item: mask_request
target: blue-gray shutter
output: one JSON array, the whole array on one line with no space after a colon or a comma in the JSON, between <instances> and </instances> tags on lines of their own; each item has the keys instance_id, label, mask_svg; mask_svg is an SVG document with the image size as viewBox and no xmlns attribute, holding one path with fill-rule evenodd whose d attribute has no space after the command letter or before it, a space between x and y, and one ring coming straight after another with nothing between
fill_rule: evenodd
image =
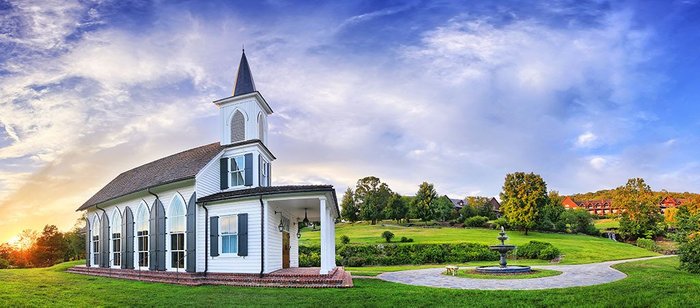
<instances>
[{"instance_id":1,"label":"blue-gray shutter","mask_svg":"<svg viewBox=\"0 0 700 308\"><path fill-rule=\"evenodd\" d=\"M91 251L90 247L91 239L90 220L86 219L85 239L86 255L85 253L86 262L86 266L90 268L91 262Z\"/></svg>"},{"instance_id":2,"label":"blue-gray shutter","mask_svg":"<svg viewBox=\"0 0 700 308\"><path fill-rule=\"evenodd\" d=\"M271 163L268 163L267 166L267 186L272 186L271 183Z\"/></svg>"},{"instance_id":3,"label":"blue-gray shutter","mask_svg":"<svg viewBox=\"0 0 700 308\"><path fill-rule=\"evenodd\" d=\"M187 206L186 223L186 272L196 272L196 204L196 193L193 193L189 201Z\"/></svg>"},{"instance_id":4,"label":"blue-gray shutter","mask_svg":"<svg viewBox=\"0 0 700 308\"><path fill-rule=\"evenodd\" d=\"M156 248L157 220L157 208L155 201L151 207L149 219L149 270L156 270Z\"/></svg>"},{"instance_id":5,"label":"blue-gray shutter","mask_svg":"<svg viewBox=\"0 0 700 308\"><path fill-rule=\"evenodd\" d=\"M100 267L106 268L110 266L110 235L110 231L109 220L106 213L103 213L102 216L101 226L100 245Z\"/></svg>"},{"instance_id":6,"label":"blue-gray shutter","mask_svg":"<svg viewBox=\"0 0 700 308\"><path fill-rule=\"evenodd\" d=\"M262 155L259 154L258 157L258 177L259 181L258 186L264 186L263 179L262 174L263 176L263 164Z\"/></svg>"},{"instance_id":7,"label":"blue-gray shutter","mask_svg":"<svg viewBox=\"0 0 700 308\"><path fill-rule=\"evenodd\" d=\"M238 214L238 256L248 256L248 214L244 213L245 214Z\"/></svg>"},{"instance_id":8,"label":"blue-gray shutter","mask_svg":"<svg viewBox=\"0 0 700 308\"><path fill-rule=\"evenodd\" d=\"M247 153L249 154L245 154L245 186L252 186L253 184L253 165L252 167L253 161L253 157L252 153Z\"/></svg>"},{"instance_id":9,"label":"blue-gray shutter","mask_svg":"<svg viewBox=\"0 0 700 308\"><path fill-rule=\"evenodd\" d=\"M162 271L166 271L166 221L165 210L163 205L160 200L156 200L156 227L157 231L156 238L156 270Z\"/></svg>"},{"instance_id":10,"label":"blue-gray shutter","mask_svg":"<svg viewBox=\"0 0 700 308\"><path fill-rule=\"evenodd\" d=\"M212 216L214 217L210 217L210 256L215 257L215 256L219 256L219 251L218 242L219 232L218 223L219 217L217 216Z\"/></svg>"},{"instance_id":11,"label":"blue-gray shutter","mask_svg":"<svg viewBox=\"0 0 700 308\"><path fill-rule=\"evenodd\" d=\"M228 172L229 174L228 168L228 164L229 158L221 158L220 161L220 190L224 190L229 188L228 177L229 179Z\"/></svg>"},{"instance_id":12,"label":"blue-gray shutter","mask_svg":"<svg viewBox=\"0 0 700 308\"><path fill-rule=\"evenodd\" d=\"M122 233L122 261L121 268L126 269L134 269L134 218L131 210L128 206L124 212L123 226Z\"/></svg>"}]
</instances>

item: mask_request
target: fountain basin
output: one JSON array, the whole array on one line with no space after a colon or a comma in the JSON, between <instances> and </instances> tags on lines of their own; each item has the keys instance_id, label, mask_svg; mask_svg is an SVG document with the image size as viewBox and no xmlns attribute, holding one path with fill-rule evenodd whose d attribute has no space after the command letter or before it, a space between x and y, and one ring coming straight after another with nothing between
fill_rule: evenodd
<instances>
[{"instance_id":1,"label":"fountain basin","mask_svg":"<svg viewBox=\"0 0 700 308\"><path fill-rule=\"evenodd\" d=\"M479 273L492 274L511 274L528 273L532 271L530 266L525 266L513 265L511 266L502 267L498 266L485 266L475 267L475 271Z\"/></svg>"}]
</instances>

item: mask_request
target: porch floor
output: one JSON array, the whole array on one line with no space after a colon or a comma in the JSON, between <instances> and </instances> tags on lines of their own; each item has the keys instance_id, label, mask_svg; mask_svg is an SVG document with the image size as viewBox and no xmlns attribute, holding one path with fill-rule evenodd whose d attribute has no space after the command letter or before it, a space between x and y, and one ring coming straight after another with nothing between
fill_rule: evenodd
<instances>
[{"instance_id":1,"label":"porch floor","mask_svg":"<svg viewBox=\"0 0 700 308\"><path fill-rule=\"evenodd\" d=\"M121 269L90 267L79 265L68 269L67 272L72 273L142 281L166 283L197 286L202 285L220 285L264 287L311 288L345 288L353 286L352 276L341 267L337 267L327 275L319 275L319 268L290 268L278 270L262 276L255 274L213 273L197 273L154 271L145 271L130 269Z\"/></svg>"}]
</instances>

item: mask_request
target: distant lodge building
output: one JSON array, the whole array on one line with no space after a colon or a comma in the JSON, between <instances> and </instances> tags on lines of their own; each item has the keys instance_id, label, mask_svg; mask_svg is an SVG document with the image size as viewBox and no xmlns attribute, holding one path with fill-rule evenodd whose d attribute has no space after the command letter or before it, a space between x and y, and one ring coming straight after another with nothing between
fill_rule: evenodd
<instances>
[{"instance_id":1,"label":"distant lodge building","mask_svg":"<svg viewBox=\"0 0 700 308\"><path fill-rule=\"evenodd\" d=\"M464 199L457 199L449 198L448 196L444 196L444 197L449 199L453 204L453 206L456 211L460 211L465 205L468 205L468 202ZM500 204L496 198L492 197L489 201L490 206L492 211L496 214L497 217L501 217Z\"/></svg>"},{"instance_id":2,"label":"distant lodge building","mask_svg":"<svg viewBox=\"0 0 700 308\"><path fill-rule=\"evenodd\" d=\"M590 214L598 216L604 216L619 213L619 209L613 206L612 201L608 199L598 200L575 201L569 195L561 202L566 209L575 209L582 208L587 210ZM666 208L676 208L685 202L686 202L686 199L678 198L667 196L658 205L661 213L665 213Z\"/></svg>"}]
</instances>

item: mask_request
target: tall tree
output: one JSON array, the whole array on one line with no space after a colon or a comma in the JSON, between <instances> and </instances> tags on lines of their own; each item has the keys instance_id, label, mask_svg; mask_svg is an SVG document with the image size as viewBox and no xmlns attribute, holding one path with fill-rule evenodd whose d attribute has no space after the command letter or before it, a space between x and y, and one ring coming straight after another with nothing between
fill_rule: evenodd
<instances>
[{"instance_id":1,"label":"tall tree","mask_svg":"<svg viewBox=\"0 0 700 308\"><path fill-rule=\"evenodd\" d=\"M46 225L43 230L43 231L36 241L34 254L32 254L32 258L34 266L41 267L51 266L52 265L61 262L64 258L67 245L62 234L55 225Z\"/></svg>"},{"instance_id":2,"label":"tall tree","mask_svg":"<svg viewBox=\"0 0 700 308\"><path fill-rule=\"evenodd\" d=\"M382 182L379 178L373 176L369 176L358 180L355 191L354 196L356 202L359 206L359 215L362 220L368 220L374 225L379 220L383 219L384 215L384 210L392 193L387 184Z\"/></svg>"},{"instance_id":3,"label":"tall tree","mask_svg":"<svg viewBox=\"0 0 700 308\"><path fill-rule=\"evenodd\" d=\"M548 202L540 211L538 218L537 229L545 231L566 231L566 224L561 216L565 210L562 203L563 199L557 191L550 191L548 197Z\"/></svg>"},{"instance_id":4,"label":"tall tree","mask_svg":"<svg viewBox=\"0 0 700 308\"><path fill-rule=\"evenodd\" d=\"M399 223L402 219L407 219L408 210L408 206L405 199L400 195L394 192L389 199L387 205L385 209L385 218L396 220Z\"/></svg>"},{"instance_id":5,"label":"tall tree","mask_svg":"<svg viewBox=\"0 0 700 308\"><path fill-rule=\"evenodd\" d=\"M448 196L443 196L436 199L434 209L435 207L435 218L441 221L447 221L453 218L454 209L454 205Z\"/></svg>"},{"instance_id":6,"label":"tall tree","mask_svg":"<svg viewBox=\"0 0 700 308\"><path fill-rule=\"evenodd\" d=\"M412 205L415 211L416 217L421 219L423 221L428 221L434 219L435 213L435 202L437 198L437 193L434 188L433 184L430 184L424 181L420 186L413 200Z\"/></svg>"},{"instance_id":7,"label":"tall tree","mask_svg":"<svg viewBox=\"0 0 700 308\"><path fill-rule=\"evenodd\" d=\"M479 215L480 216L487 217L490 219L496 219L496 214L492 206L491 201L490 203L491 198L479 196L470 196L466 198L466 203L465 208L467 205L473 209L474 215L471 216Z\"/></svg>"},{"instance_id":8,"label":"tall tree","mask_svg":"<svg viewBox=\"0 0 700 308\"><path fill-rule=\"evenodd\" d=\"M352 189L348 187L343 196L341 203L341 216L345 221L355 222L359 220L359 209L354 197L354 193Z\"/></svg>"},{"instance_id":9,"label":"tall tree","mask_svg":"<svg viewBox=\"0 0 700 308\"><path fill-rule=\"evenodd\" d=\"M659 211L658 204L660 197L653 192L648 184L641 178L633 178L628 180L626 184L617 188L613 197L613 204L622 210L619 232L624 238L631 239L635 239L641 237L653 237L659 234L663 229L661 225L663 221L663 217Z\"/></svg>"},{"instance_id":10,"label":"tall tree","mask_svg":"<svg viewBox=\"0 0 700 308\"><path fill-rule=\"evenodd\" d=\"M542 177L533 173L515 172L517 173L507 174L500 197L503 202L501 209L510 224L523 229L526 236L529 230L536 226L538 215L541 209L547 204L548 200L546 184Z\"/></svg>"}]
</instances>

